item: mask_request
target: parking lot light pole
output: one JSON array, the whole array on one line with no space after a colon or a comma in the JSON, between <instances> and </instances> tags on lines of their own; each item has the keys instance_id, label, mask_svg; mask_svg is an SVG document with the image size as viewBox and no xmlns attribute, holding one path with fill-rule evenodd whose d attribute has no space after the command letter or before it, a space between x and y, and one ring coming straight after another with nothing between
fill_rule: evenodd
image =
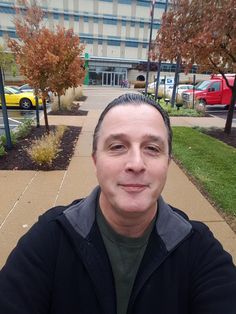
<instances>
[{"instance_id":1,"label":"parking lot light pole","mask_svg":"<svg viewBox=\"0 0 236 314\"><path fill-rule=\"evenodd\" d=\"M11 149L12 147L12 143L10 133L10 129L9 125L7 109L6 105L4 89L3 78L2 73L2 69L0 66L0 92L2 108L2 112L3 118L4 126L6 137L6 145L7 149Z\"/></svg>"},{"instance_id":2,"label":"parking lot light pole","mask_svg":"<svg viewBox=\"0 0 236 314\"><path fill-rule=\"evenodd\" d=\"M160 55L159 58L157 68L157 77L156 81L155 96L155 102L157 99L158 94L159 82L160 78L161 66L162 62L161 57ZM165 5L165 6L163 14L165 14L167 12L168 6L168 0L166 0Z\"/></svg>"},{"instance_id":3,"label":"parking lot light pole","mask_svg":"<svg viewBox=\"0 0 236 314\"><path fill-rule=\"evenodd\" d=\"M156 0L152 0L151 7L150 15L151 15L150 33L148 48L148 52L147 65L146 77L145 92L145 97L147 94L147 92L149 80L150 63L150 53L151 49L152 35L153 25L154 9Z\"/></svg>"}]
</instances>

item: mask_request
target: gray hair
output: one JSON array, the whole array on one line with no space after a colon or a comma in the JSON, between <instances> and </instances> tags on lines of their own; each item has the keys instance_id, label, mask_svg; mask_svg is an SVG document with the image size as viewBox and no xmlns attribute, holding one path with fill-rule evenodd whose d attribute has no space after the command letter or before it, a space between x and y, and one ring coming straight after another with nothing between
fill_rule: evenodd
<instances>
[{"instance_id":1,"label":"gray hair","mask_svg":"<svg viewBox=\"0 0 236 314\"><path fill-rule=\"evenodd\" d=\"M150 105L159 111L164 121L168 134L168 148L169 156L171 156L172 150L172 130L170 125L170 121L168 115L164 109L152 99L143 95L139 93L138 94L132 93L127 93L120 96L109 103L101 114L99 118L98 122L95 128L93 136L93 149L92 154L94 155L96 153L97 149L97 144L99 136L99 132L104 118L109 111L114 107L120 105L130 105L128 104L136 105L140 105L145 104Z\"/></svg>"}]
</instances>

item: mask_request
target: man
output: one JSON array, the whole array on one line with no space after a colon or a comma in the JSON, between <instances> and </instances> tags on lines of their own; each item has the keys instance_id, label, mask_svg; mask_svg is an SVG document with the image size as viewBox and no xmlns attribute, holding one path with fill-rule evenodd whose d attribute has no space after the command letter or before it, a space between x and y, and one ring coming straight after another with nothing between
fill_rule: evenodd
<instances>
[{"instance_id":1,"label":"man","mask_svg":"<svg viewBox=\"0 0 236 314\"><path fill-rule=\"evenodd\" d=\"M97 314L127 313L134 314L154 313L169 314L236 314L236 271L230 255L224 251L220 244L204 224L190 221L184 213L168 205L161 196L165 183L171 156L171 145L172 135L168 118L163 110L153 101L139 94L125 94L109 104L102 114L95 129L92 154L99 184L87 198L75 201L67 207L59 206L46 212L21 240L11 254L0 274L0 313L9 314L21 313L26 314L40 313L73 314Z\"/></svg>"}]
</instances>

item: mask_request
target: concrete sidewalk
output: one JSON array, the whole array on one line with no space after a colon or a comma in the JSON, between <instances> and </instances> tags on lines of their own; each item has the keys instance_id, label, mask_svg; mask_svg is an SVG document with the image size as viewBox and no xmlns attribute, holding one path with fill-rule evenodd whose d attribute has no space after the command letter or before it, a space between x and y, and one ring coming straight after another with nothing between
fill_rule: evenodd
<instances>
[{"instance_id":1,"label":"concrete sidewalk","mask_svg":"<svg viewBox=\"0 0 236 314\"><path fill-rule=\"evenodd\" d=\"M74 199L86 196L97 183L91 158L92 142L93 129L104 106L112 99L125 92L125 89L118 89L97 88L93 89L86 89L85 93L88 97L86 101L81 105L81 109L90 111L87 116L49 116L49 123L58 125L61 124L77 126L82 126L82 131L78 140L73 157L67 170L63 171L52 171L48 172L38 171L0 171L0 193L1 197L0 208L0 268L1 268L10 252L15 245L20 236L24 234L32 225L36 221L38 216L50 207L60 204L68 204ZM236 264L236 236L224 220L202 195L190 181L180 168L172 161L169 172L167 183L163 193L164 198L171 204L185 211L191 219L195 219L205 222L210 228L223 245L225 249L233 255L234 261ZM223 127L224 121L219 118L171 118L172 125L203 126L214 126Z\"/></svg>"}]
</instances>

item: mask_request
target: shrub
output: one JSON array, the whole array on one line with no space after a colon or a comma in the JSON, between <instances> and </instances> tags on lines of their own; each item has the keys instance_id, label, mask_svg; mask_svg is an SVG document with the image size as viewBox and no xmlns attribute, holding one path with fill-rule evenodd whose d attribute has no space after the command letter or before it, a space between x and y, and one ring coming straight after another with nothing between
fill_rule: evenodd
<instances>
[{"instance_id":1,"label":"shrub","mask_svg":"<svg viewBox=\"0 0 236 314\"><path fill-rule=\"evenodd\" d=\"M18 138L16 133L11 131L10 130L10 134L12 145L15 145L17 142ZM5 145L6 147L7 142L6 135L4 134L5 135L1 135L0 137L0 141L4 147Z\"/></svg>"},{"instance_id":2,"label":"shrub","mask_svg":"<svg viewBox=\"0 0 236 314\"><path fill-rule=\"evenodd\" d=\"M134 84L134 88L145 88L146 85L145 81L135 81Z\"/></svg>"},{"instance_id":3,"label":"shrub","mask_svg":"<svg viewBox=\"0 0 236 314\"><path fill-rule=\"evenodd\" d=\"M30 132L33 124L34 123L33 119L24 119L22 123L18 126L16 133L17 138L23 138L27 136Z\"/></svg>"},{"instance_id":4,"label":"shrub","mask_svg":"<svg viewBox=\"0 0 236 314\"><path fill-rule=\"evenodd\" d=\"M82 86L79 86L75 88L74 91L75 92L74 96L74 100L78 101L82 100L80 99L83 98L84 94L83 96L83 91Z\"/></svg>"},{"instance_id":5,"label":"shrub","mask_svg":"<svg viewBox=\"0 0 236 314\"><path fill-rule=\"evenodd\" d=\"M72 109L73 103L74 100L78 101L82 101L86 99L87 97L83 95L83 91L82 86L79 86L75 88L70 88L66 90L65 94L60 97L60 109L62 110L66 110L70 111ZM58 97L57 95L53 97L53 100L51 106L51 110L54 111L58 111L59 109L59 104Z\"/></svg>"},{"instance_id":6,"label":"shrub","mask_svg":"<svg viewBox=\"0 0 236 314\"><path fill-rule=\"evenodd\" d=\"M0 157L5 155L6 153L4 145L0 142Z\"/></svg>"},{"instance_id":7,"label":"shrub","mask_svg":"<svg viewBox=\"0 0 236 314\"><path fill-rule=\"evenodd\" d=\"M60 109L59 107L59 103L58 96L55 96L53 99L53 101L51 107L52 111L58 111L59 109L64 110L71 110L71 106L72 108L75 93L73 88L68 88L70 89L67 89L64 95L60 96Z\"/></svg>"},{"instance_id":8,"label":"shrub","mask_svg":"<svg viewBox=\"0 0 236 314\"><path fill-rule=\"evenodd\" d=\"M57 156L60 151L59 146L60 148L60 145L61 139L67 127L63 126L58 126L55 132L50 132L49 134L45 135L40 139L36 139L33 143L31 147L32 148L27 149L27 151L30 157L34 162L40 166L45 165L51 165L53 161Z\"/></svg>"}]
</instances>

